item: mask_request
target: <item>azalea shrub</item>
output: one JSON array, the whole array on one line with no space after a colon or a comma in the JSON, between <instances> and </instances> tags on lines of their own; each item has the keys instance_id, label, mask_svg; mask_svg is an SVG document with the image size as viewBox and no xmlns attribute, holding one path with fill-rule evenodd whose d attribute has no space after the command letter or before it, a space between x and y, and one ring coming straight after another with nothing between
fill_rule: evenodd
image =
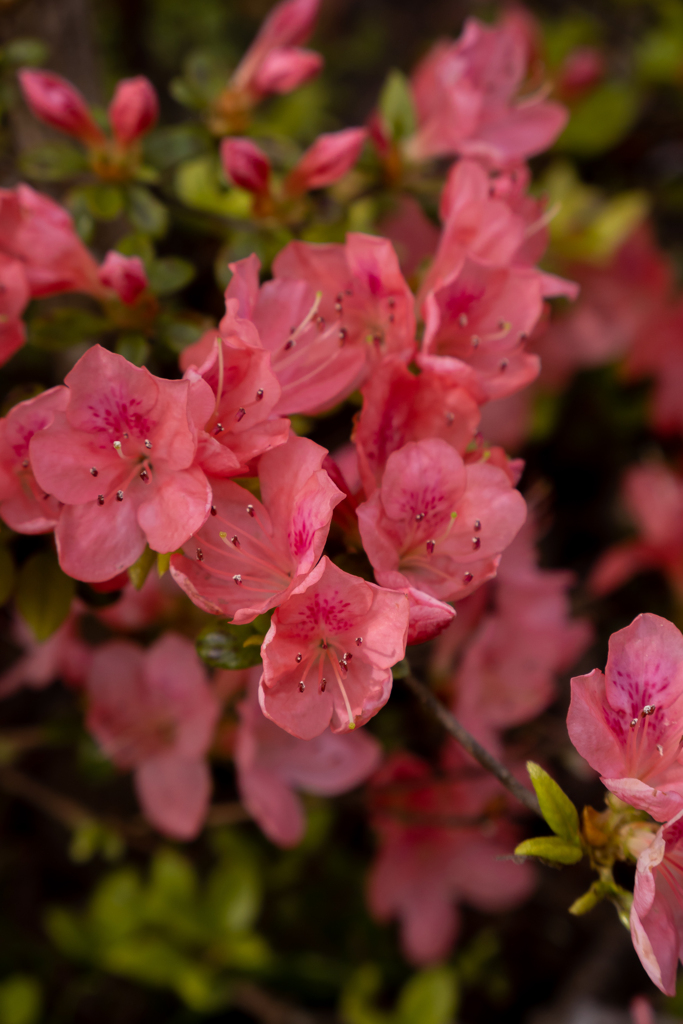
<instances>
[{"instance_id":1,"label":"azalea shrub","mask_svg":"<svg viewBox=\"0 0 683 1024\"><path fill-rule=\"evenodd\" d=\"M464 21L432 33L409 8L410 33L364 15L350 26L326 0L281 0L273 5L156 2L132 17L110 3L95 12L109 84L106 107L77 88L46 39L15 37L1 51L4 186L0 189L0 811L2 815L0 1024L136 1020L255 1020L270 1024L448 1024L454 1020L577 1021L606 1004L638 1024L683 1012L683 986L675 986L683 940L683 305L680 284L683 3L614 2L598 15L587 6L468 8Z\"/></svg>"}]
</instances>

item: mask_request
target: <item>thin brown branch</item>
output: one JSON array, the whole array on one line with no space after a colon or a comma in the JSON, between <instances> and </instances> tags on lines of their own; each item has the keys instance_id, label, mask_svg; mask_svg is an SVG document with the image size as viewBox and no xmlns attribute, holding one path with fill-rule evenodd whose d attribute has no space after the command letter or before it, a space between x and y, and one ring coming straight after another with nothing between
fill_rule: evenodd
<instances>
[{"instance_id":1,"label":"thin brown branch","mask_svg":"<svg viewBox=\"0 0 683 1024\"><path fill-rule=\"evenodd\" d=\"M275 997L266 991L250 982L244 982L237 987L234 993L232 1003L240 1009L255 1017L264 1024L319 1024L320 1017Z\"/></svg>"},{"instance_id":2,"label":"thin brown branch","mask_svg":"<svg viewBox=\"0 0 683 1024\"><path fill-rule=\"evenodd\" d=\"M509 770L478 742L462 725L442 702L434 695L430 689L412 675L408 675L403 681L432 716L436 718L446 731L485 769L491 773L525 806L534 813L540 815L540 809L535 794L522 785Z\"/></svg>"},{"instance_id":3,"label":"thin brown branch","mask_svg":"<svg viewBox=\"0 0 683 1024\"><path fill-rule=\"evenodd\" d=\"M95 816L75 801L55 792L36 780L12 767L0 768L0 788L10 795L22 798L71 830L76 829L95 820Z\"/></svg>"}]
</instances>

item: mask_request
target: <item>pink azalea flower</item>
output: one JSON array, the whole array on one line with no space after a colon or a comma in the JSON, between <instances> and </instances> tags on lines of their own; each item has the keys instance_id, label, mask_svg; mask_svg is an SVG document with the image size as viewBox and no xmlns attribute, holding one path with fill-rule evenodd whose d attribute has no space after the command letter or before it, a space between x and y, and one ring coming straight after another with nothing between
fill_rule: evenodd
<instances>
[{"instance_id":1,"label":"pink azalea flower","mask_svg":"<svg viewBox=\"0 0 683 1024\"><path fill-rule=\"evenodd\" d=\"M309 575L276 610L262 647L263 669L259 698L264 714L282 728L301 739L313 739L330 726L333 732L343 732L363 724L388 701L392 684L391 667L404 657L408 620L408 600L404 594L378 587L339 569L324 556Z\"/></svg>"},{"instance_id":2,"label":"pink azalea flower","mask_svg":"<svg viewBox=\"0 0 683 1024\"><path fill-rule=\"evenodd\" d=\"M636 951L646 972L655 985L667 995L674 996L676 992L676 972L683 940L683 915L680 895L683 890L683 821L680 814L662 827L652 839L652 843L641 852L637 862L633 901L630 919L632 940Z\"/></svg>"},{"instance_id":3,"label":"pink azalea flower","mask_svg":"<svg viewBox=\"0 0 683 1024\"><path fill-rule=\"evenodd\" d=\"M153 127L158 117L159 108L156 92L151 82L142 75L121 80L117 84L116 89L108 110L109 118L115 138L121 146L128 147L135 143Z\"/></svg>"},{"instance_id":4,"label":"pink azalea flower","mask_svg":"<svg viewBox=\"0 0 683 1024\"><path fill-rule=\"evenodd\" d=\"M7 697L23 687L37 690L45 688L59 679L71 686L78 687L84 684L88 674L94 649L80 638L78 613L84 608L76 599L69 615L62 625L45 641L38 642L29 627L19 616L15 617L12 628L13 639L24 651L17 661L0 676L0 699Z\"/></svg>"},{"instance_id":5,"label":"pink azalea flower","mask_svg":"<svg viewBox=\"0 0 683 1024\"><path fill-rule=\"evenodd\" d=\"M7 362L25 342L25 328L21 316L30 298L30 291L24 266L22 262L0 252L0 366Z\"/></svg>"},{"instance_id":6,"label":"pink azalea flower","mask_svg":"<svg viewBox=\"0 0 683 1024\"><path fill-rule=\"evenodd\" d=\"M386 218L381 220L378 226L379 233L390 240L398 255L402 271L409 278L419 270L422 263L433 256L438 246L440 234L434 223L427 217L419 203L412 196L405 194L398 199L396 208Z\"/></svg>"},{"instance_id":7,"label":"pink azalea flower","mask_svg":"<svg viewBox=\"0 0 683 1024\"><path fill-rule=\"evenodd\" d=\"M333 324L347 346L358 346L366 350L368 360L374 362L377 355L396 354L408 362L414 352L415 342L414 298L401 273L396 254L388 239L357 233L348 233L345 245L291 242L278 254L273 264L274 278L288 282L305 280L321 297L318 313L326 324Z\"/></svg>"},{"instance_id":8,"label":"pink azalea flower","mask_svg":"<svg viewBox=\"0 0 683 1024\"><path fill-rule=\"evenodd\" d=\"M107 756L121 769L134 769L136 790L145 815L157 829L175 838L188 840L198 834L207 811L211 789L211 780L206 758L219 712L218 704L207 682L205 670L189 639L168 633L146 650L128 641L115 639L95 650L87 685L89 707L87 725Z\"/></svg>"},{"instance_id":9,"label":"pink azalea flower","mask_svg":"<svg viewBox=\"0 0 683 1024\"><path fill-rule=\"evenodd\" d=\"M103 285L114 290L124 304L133 305L139 296L146 288L148 283L144 265L140 257L135 256L127 257L111 249L107 254L103 263L99 269L99 278Z\"/></svg>"},{"instance_id":10,"label":"pink azalea flower","mask_svg":"<svg viewBox=\"0 0 683 1024\"><path fill-rule=\"evenodd\" d=\"M683 381L683 299L677 299L669 302L653 312L636 337L627 360L627 373L632 378L654 378L654 388L651 402L650 421L654 430L664 435L679 434L683 428L683 415L680 398Z\"/></svg>"},{"instance_id":11,"label":"pink azalea flower","mask_svg":"<svg viewBox=\"0 0 683 1024\"><path fill-rule=\"evenodd\" d=\"M213 480L213 502L210 516L184 546L182 555L174 554L170 563L174 578L197 605L210 613L224 615L239 623L248 622L287 599L313 568L322 554L334 508L344 497L322 468L327 451L308 439L292 436L286 445L261 457L259 464L260 501L244 488L231 481Z\"/></svg>"},{"instance_id":12,"label":"pink azalea flower","mask_svg":"<svg viewBox=\"0 0 683 1024\"><path fill-rule=\"evenodd\" d=\"M364 374L366 359L365 348L347 343L348 335L336 319L327 324L319 314L315 288L305 280L274 279L259 287L259 260L253 255L230 266L234 275L226 291L226 315L219 326L221 336L241 334L245 345L264 349L270 356L270 364L280 386L281 395L273 410L275 415L316 413L335 405L353 391ZM193 347L182 355L197 360ZM203 341L204 358L207 352L207 342Z\"/></svg>"},{"instance_id":13,"label":"pink azalea flower","mask_svg":"<svg viewBox=\"0 0 683 1024\"><path fill-rule=\"evenodd\" d=\"M360 785L378 768L381 757L381 747L366 730L339 734L327 730L312 740L297 739L265 717L258 704L257 686L252 685L246 698L239 706L240 724L237 735L234 753L238 788L242 802L267 837L280 846L289 847L298 844L303 838L306 824L304 808L296 790L322 796L336 796ZM259 672L251 679L258 685Z\"/></svg>"},{"instance_id":14,"label":"pink azalea flower","mask_svg":"<svg viewBox=\"0 0 683 1024\"><path fill-rule=\"evenodd\" d=\"M376 368L362 390L363 407L354 429L353 438L358 454L358 464L366 495L370 496L379 484L389 456L410 441L441 437L462 455L471 442L479 423L479 409L470 392L461 386L457 373L425 371L417 375L410 372L400 357L390 356L383 360Z\"/></svg>"},{"instance_id":15,"label":"pink azalea flower","mask_svg":"<svg viewBox=\"0 0 683 1024\"><path fill-rule=\"evenodd\" d=\"M256 37L238 66L231 80L231 87L240 92L262 94L272 91L280 92L289 91L283 87L272 89L274 70L268 64L274 53L282 65L284 55L292 63L301 63L301 56L307 57L310 51L302 51L297 48L308 39L313 30L319 7L319 0L285 0L274 7L264 21ZM316 71L321 67L322 59L316 54L312 54L316 59ZM301 82L296 79L290 87L294 88Z\"/></svg>"},{"instance_id":16,"label":"pink azalea flower","mask_svg":"<svg viewBox=\"0 0 683 1024\"><path fill-rule=\"evenodd\" d=\"M349 171L357 161L367 136L367 130L363 128L349 128L339 131L320 135L304 154L285 180L284 187L286 192L292 196L331 185Z\"/></svg>"},{"instance_id":17,"label":"pink azalea flower","mask_svg":"<svg viewBox=\"0 0 683 1024\"><path fill-rule=\"evenodd\" d=\"M101 145L105 140L105 136L93 119L84 97L71 83L56 73L33 68L22 68L18 75L24 97L35 116L49 125L77 138L88 145Z\"/></svg>"},{"instance_id":18,"label":"pink azalea flower","mask_svg":"<svg viewBox=\"0 0 683 1024\"><path fill-rule=\"evenodd\" d=\"M613 546L601 555L591 574L590 583L595 593L604 595L619 587L637 573L650 569L660 569L667 578L676 593L683 594L683 480L664 465L655 462L631 467L626 473L622 487L624 503L638 531L638 537Z\"/></svg>"},{"instance_id":19,"label":"pink azalea flower","mask_svg":"<svg viewBox=\"0 0 683 1024\"><path fill-rule=\"evenodd\" d=\"M35 479L31 463L30 442L35 433L44 429L51 424L56 415L64 412L68 403L69 394L67 389L61 385L42 393L35 398L16 404L0 422L0 516L10 528L20 533L34 534L48 532L54 528L59 517L61 507L59 501L45 492Z\"/></svg>"},{"instance_id":20,"label":"pink azalea flower","mask_svg":"<svg viewBox=\"0 0 683 1024\"><path fill-rule=\"evenodd\" d=\"M525 78L529 59L528 32L515 15L508 15L496 26L488 27L475 18L469 18L459 39L455 43L438 42L418 66L411 79L418 119L418 130L406 145L409 156L418 160L447 155L475 156L499 167L520 162L547 149L564 128L568 115L564 107L544 99L542 94L521 98L519 94Z\"/></svg>"},{"instance_id":21,"label":"pink azalea flower","mask_svg":"<svg viewBox=\"0 0 683 1024\"><path fill-rule=\"evenodd\" d=\"M540 365L539 357L525 351L523 345L537 324L543 309L543 291L540 276L534 269L526 267L492 267L479 260L467 259L458 274L427 295L425 303L425 332L422 344L422 364L436 370L441 361L452 377L458 377L480 404L521 390L539 375Z\"/></svg>"},{"instance_id":22,"label":"pink azalea flower","mask_svg":"<svg viewBox=\"0 0 683 1024\"><path fill-rule=\"evenodd\" d=\"M25 184L20 184L13 190L0 189L0 252L23 262L32 298L72 291L81 291L101 299L109 296L99 279L97 264L75 232L72 219L66 210L47 196L37 192Z\"/></svg>"},{"instance_id":23,"label":"pink azalea flower","mask_svg":"<svg viewBox=\"0 0 683 1024\"><path fill-rule=\"evenodd\" d=\"M500 859L513 850L517 831L505 822L481 822L482 813L494 795L490 778L473 780L471 770L462 778L434 778L428 766L410 753L394 753L372 781L373 823L381 846L368 880L368 900L372 914L380 921L398 918L401 928L401 941L406 959L419 966L446 958L459 930L458 902L466 902L486 912L500 912L519 904L531 893L534 875L528 865L517 865L508 859Z\"/></svg>"},{"instance_id":24,"label":"pink azalea flower","mask_svg":"<svg viewBox=\"0 0 683 1024\"><path fill-rule=\"evenodd\" d=\"M263 194L268 192L271 169L270 161L264 152L248 138L224 138L220 146L220 155L222 164L226 177L240 187L256 194Z\"/></svg>"},{"instance_id":25,"label":"pink azalea flower","mask_svg":"<svg viewBox=\"0 0 683 1024\"><path fill-rule=\"evenodd\" d=\"M603 778L604 784L623 800L650 813L657 820L666 820L683 807L683 762L680 756L680 740L683 723L683 636L672 623L656 615L647 613L637 616L632 624L611 636L605 675L599 670L572 679L572 698L567 721L569 735L576 749Z\"/></svg>"},{"instance_id":26,"label":"pink azalea flower","mask_svg":"<svg viewBox=\"0 0 683 1024\"><path fill-rule=\"evenodd\" d=\"M51 424L31 437L30 460L39 486L65 504L54 534L63 570L78 579L96 582L110 579L135 562L148 542L154 551L173 552L201 526L211 507L211 490L203 471L194 464L200 428L208 418L214 403L210 388L202 381L163 380L96 345L87 351L65 378L70 398L65 412L56 413Z\"/></svg>"},{"instance_id":27,"label":"pink azalea flower","mask_svg":"<svg viewBox=\"0 0 683 1024\"><path fill-rule=\"evenodd\" d=\"M204 425L204 432L200 438L197 461L209 475L232 476L245 472L251 461L261 454L286 442L289 432L289 420L275 415L274 410L280 401L281 388L271 368L269 353L244 342L239 320L227 315L222 324L221 338L212 334L184 353L185 378L191 381L203 380L210 388L215 400L211 414ZM198 368L190 363L192 358L203 360Z\"/></svg>"},{"instance_id":28,"label":"pink azalea flower","mask_svg":"<svg viewBox=\"0 0 683 1024\"><path fill-rule=\"evenodd\" d=\"M524 522L526 511L524 499L513 487L504 471L485 462L465 465L460 455L441 438L407 443L388 458L381 486L357 511L363 544L381 585L399 588L411 586L443 601L458 600L495 575L502 551L508 546Z\"/></svg>"}]
</instances>

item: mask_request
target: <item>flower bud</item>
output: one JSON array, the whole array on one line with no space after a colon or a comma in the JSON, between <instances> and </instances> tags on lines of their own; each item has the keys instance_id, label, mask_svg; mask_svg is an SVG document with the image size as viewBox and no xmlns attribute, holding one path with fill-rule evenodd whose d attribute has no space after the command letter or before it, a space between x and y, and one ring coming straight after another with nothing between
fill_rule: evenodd
<instances>
[{"instance_id":1,"label":"flower bud","mask_svg":"<svg viewBox=\"0 0 683 1024\"><path fill-rule=\"evenodd\" d=\"M313 51L292 47L272 49L264 59L254 77L253 84L254 91L263 95L271 93L286 94L301 86L319 73L323 64L323 57Z\"/></svg>"},{"instance_id":2,"label":"flower bud","mask_svg":"<svg viewBox=\"0 0 683 1024\"><path fill-rule=\"evenodd\" d=\"M220 155L225 175L238 186L256 194L268 193L270 172L270 164L266 155L258 146L248 139L244 138L226 138L221 142Z\"/></svg>"},{"instance_id":3,"label":"flower bud","mask_svg":"<svg viewBox=\"0 0 683 1024\"><path fill-rule=\"evenodd\" d=\"M319 0L288 0L275 6L263 23L254 44L262 46L267 45L271 47L294 46L304 43L309 37L313 29L319 6Z\"/></svg>"},{"instance_id":4,"label":"flower bud","mask_svg":"<svg viewBox=\"0 0 683 1024\"><path fill-rule=\"evenodd\" d=\"M122 302L129 305L133 304L142 291L147 287L147 278L142 260L138 256L127 257L116 251L110 250L99 270L99 276L101 283L105 286L113 289L118 295Z\"/></svg>"},{"instance_id":5,"label":"flower bud","mask_svg":"<svg viewBox=\"0 0 683 1024\"><path fill-rule=\"evenodd\" d=\"M557 89L559 94L566 99L576 99L597 85L604 76L605 70L605 60L603 54L594 46L581 46L569 53L562 64L557 82Z\"/></svg>"},{"instance_id":6,"label":"flower bud","mask_svg":"<svg viewBox=\"0 0 683 1024\"><path fill-rule=\"evenodd\" d=\"M341 178L356 162L368 133L365 128L352 128L321 135L306 152L287 178L285 188L292 196L309 190L322 188Z\"/></svg>"},{"instance_id":7,"label":"flower bud","mask_svg":"<svg viewBox=\"0 0 683 1024\"><path fill-rule=\"evenodd\" d=\"M25 99L35 116L46 123L89 144L101 144L105 139L104 134L94 121L83 96L71 83L55 73L28 68L19 70L18 76Z\"/></svg>"},{"instance_id":8,"label":"flower bud","mask_svg":"<svg viewBox=\"0 0 683 1024\"><path fill-rule=\"evenodd\" d=\"M158 102L156 92L150 81L144 76L121 80L117 85L109 110L109 116L114 135L121 145L128 146L150 130L157 120L158 114Z\"/></svg>"}]
</instances>

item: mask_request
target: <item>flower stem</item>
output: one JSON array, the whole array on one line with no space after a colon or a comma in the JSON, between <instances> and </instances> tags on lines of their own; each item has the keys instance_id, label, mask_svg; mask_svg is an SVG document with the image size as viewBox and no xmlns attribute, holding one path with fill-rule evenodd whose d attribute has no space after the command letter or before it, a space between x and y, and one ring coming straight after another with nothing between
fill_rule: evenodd
<instances>
[{"instance_id":1,"label":"flower stem","mask_svg":"<svg viewBox=\"0 0 683 1024\"><path fill-rule=\"evenodd\" d=\"M521 784L510 771L477 741L462 725L449 710L432 692L425 684L409 674L404 678L404 682L432 716L436 718L447 732L485 769L491 773L523 804L532 812L541 816L539 805L534 793Z\"/></svg>"}]
</instances>

